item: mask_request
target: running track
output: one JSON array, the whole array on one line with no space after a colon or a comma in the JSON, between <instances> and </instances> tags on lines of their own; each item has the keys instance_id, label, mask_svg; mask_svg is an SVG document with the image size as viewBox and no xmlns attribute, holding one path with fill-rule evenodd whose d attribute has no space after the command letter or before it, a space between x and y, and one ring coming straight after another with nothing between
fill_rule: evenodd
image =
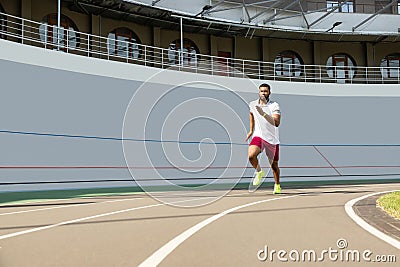
<instances>
[{"instance_id":1,"label":"running track","mask_svg":"<svg viewBox=\"0 0 400 267\"><path fill-rule=\"evenodd\" d=\"M144 194L86 198L19 204L11 204L0 206L0 266L137 266L141 264L145 266L333 266L398 266L400 259L400 250L366 231L354 222L347 214L344 207L348 201L371 193L393 190L400 190L400 184L376 184L366 185L337 186L289 189L284 189L284 194L277 196L271 194L271 189L262 189L250 194L245 190L235 190L214 203L196 208L179 208L165 205ZM323 250L338 249L337 243L338 239L345 239L348 245L343 251L352 250L364 251L369 250L373 253L370 258L379 255L396 255L396 263L359 262L330 260L328 255L320 262L295 262L291 260L284 262L280 261L275 254L273 260L260 261L257 254L267 246L269 250L297 251L301 254L304 250L315 250L318 257ZM172 196L179 193L161 192ZM195 201L200 195L187 201Z\"/></svg>"}]
</instances>

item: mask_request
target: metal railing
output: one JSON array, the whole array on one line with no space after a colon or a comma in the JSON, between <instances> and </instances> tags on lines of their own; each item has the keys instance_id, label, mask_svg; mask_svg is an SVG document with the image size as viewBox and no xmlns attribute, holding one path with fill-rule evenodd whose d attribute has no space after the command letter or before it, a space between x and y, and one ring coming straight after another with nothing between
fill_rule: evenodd
<instances>
[{"instance_id":1,"label":"metal railing","mask_svg":"<svg viewBox=\"0 0 400 267\"><path fill-rule=\"evenodd\" d=\"M96 58L154 67L159 68L221 76L249 78L255 79L321 83L355 83L364 84L389 83L400 84L400 67L372 67L308 65L290 64L239 59L213 56L157 47L129 42L122 39L115 39L78 32L72 29L57 28L57 26L33 21L6 14L0 12L0 38L28 45L61 51L67 53Z\"/></svg>"}]
</instances>

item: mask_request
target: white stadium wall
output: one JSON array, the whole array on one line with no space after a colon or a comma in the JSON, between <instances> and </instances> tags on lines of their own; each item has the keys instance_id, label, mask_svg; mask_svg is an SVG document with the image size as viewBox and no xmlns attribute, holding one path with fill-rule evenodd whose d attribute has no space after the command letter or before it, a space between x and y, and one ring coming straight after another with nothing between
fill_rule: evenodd
<instances>
[{"instance_id":1,"label":"white stadium wall","mask_svg":"<svg viewBox=\"0 0 400 267\"><path fill-rule=\"evenodd\" d=\"M282 121L280 125L282 182L296 181L333 180L400 179L400 127L398 122L400 89L398 84L335 84L265 81L182 72L89 58L0 40L1 97L0 102L1 125L0 134L0 184L1 191L42 190L105 187L128 187L137 185L134 179L161 177L181 179L177 184L203 184L208 182L201 178L222 177L214 183L234 182L248 182L253 173L247 162L247 146L244 140L248 127L248 102L257 98L257 86L264 81L272 86L272 100L279 102L282 113ZM150 185L159 185L158 179L151 179ZM138 166L144 168L140 170L131 170Z\"/></svg>"}]
</instances>

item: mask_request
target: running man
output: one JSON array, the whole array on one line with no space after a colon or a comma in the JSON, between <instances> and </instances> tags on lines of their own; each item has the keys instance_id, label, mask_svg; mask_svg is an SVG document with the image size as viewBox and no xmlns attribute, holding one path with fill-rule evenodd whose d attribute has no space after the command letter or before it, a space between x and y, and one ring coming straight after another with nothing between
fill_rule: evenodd
<instances>
[{"instance_id":1,"label":"running man","mask_svg":"<svg viewBox=\"0 0 400 267\"><path fill-rule=\"evenodd\" d=\"M272 169L275 182L273 194L281 194L280 181L280 170L278 165L279 157L279 134L278 127L280 124L280 119L281 115L279 105L278 103L270 100L271 89L269 84L264 83L259 86L259 99L258 99L249 103L250 113L250 129L246 137L246 141L252 136L253 136L248 149L248 153L249 161L256 170L255 176L252 182L255 187L261 184L263 176L265 176L265 172L261 168L258 160L258 156L264 149L269 160Z\"/></svg>"}]
</instances>

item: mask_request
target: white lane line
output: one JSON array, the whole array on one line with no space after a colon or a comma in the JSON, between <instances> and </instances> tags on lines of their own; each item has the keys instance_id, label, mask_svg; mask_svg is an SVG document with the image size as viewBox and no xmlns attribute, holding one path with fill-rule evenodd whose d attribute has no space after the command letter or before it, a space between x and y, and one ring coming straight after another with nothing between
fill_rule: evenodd
<instances>
[{"instance_id":1,"label":"white lane line","mask_svg":"<svg viewBox=\"0 0 400 267\"><path fill-rule=\"evenodd\" d=\"M1 213L0 216L17 214L24 213L34 212L39 211L56 209L63 208L73 207L77 207L87 205L100 204L105 203L109 203L127 201L139 199L145 199L142 197L138 197L136 198L127 199L113 200L105 201L101 202L91 203L78 204L72 205L64 205L56 207L43 208L37 209L28 210L11 212L5 213ZM230 196L235 196L244 195L247 193L242 193L244 194L233 194Z\"/></svg>"},{"instance_id":2,"label":"white lane line","mask_svg":"<svg viewBox=\"0 0 400 267\"><path fill-rule=\"evenodd\" d=\"M372 196L379 194L383 194L398 191L400 190L392 190L390 191L386 191L373 193L348 201L345 205L345 210L349 217L365 230L384 241L400 250L400 242L397 240L385 234L369 224L360 217L355 213L353 207L357 202L369 197Z\"/></svg>"},{"instance_id":3,"label":"white lane line","mask_svg":"<svg viewBox=\"0 0 400 267\"><path fill-rule=\"evenodd\" d=\"M162 262L171 252L186 240L194 234L209 224L228 214L243 208L249 207L255 205L262 203L295 197L299 195L291 195L293 196L280 197L253 202L231 208L202 221L182 233L171 240L155 252L149 257L139 265L139 267L156 266Z\"/></svg>"},{"instance_id":4,"label":"white lane line","mask_svg":"<svg viewBox=\"0 0 400 267\"><path fill-rule=\"evenodd\" d=\"M142 193L135 193L130 194L114 195L101 195L103 194L96 195L88 195L78 196L71 198L48 199L28 200L13 201L2 203L0 204L0 208L3 208L8 206L9 205L14 205L33 204L46 204L50 202L63 201L71 200L72 199L76 199L80 198L85 200L89 200L94 198L112 196L129 196L129 195L133 196L142 195Z\"/></svg>"},{"instance_id":5,"label":"white lane line","mask_svg":"<svg viewBox=\"0 0 400 267\"><path fill-rule=\"evenodd\" d=\"M103 217L122 213L137 210L155 207L161 206L165 206L165 204L163 203L158 203L160 204L156 204L145 206L133 208L121 210L90 216L76 219L62 222L45 226L30 229L18 232L8 234L0 236L0 240L15 237L17 236L35 232L53 228L56 227L75 223L87 220ZM196 201L200 199L191 199L189 200L184 200L173 202L174 203L178 203L192 201Z\"/></svg>"},{"instance_id":6,"label":"white lane line","mask_svg":"<svg viewBox=\"0 0 400 267\"><path fill-rule=\"evenodd\" d=\"M144 199L142 198L134 198L130 199L114 200L100 202L90 203L79 204L71 205L65 205L54 207L43 208L37 209L27 210L4 213L1 213L0 216L9 215L19 214L24 213L34 212L39 211L56 209L72 207L77 207L81 206L98 204L125 201L141 199Z\"/></svg>"},{"instance_id":7,"label":"white lane line","mask_svg":"<svg viewBox=\"0 0 400 267\"><path fill-rule=\"evenodd\" d=\"M153 204L155 205L151 205L133 208L122 210L91 216L62 222L55 224L39 227L13 233L0 236L0 240L18 236L21 235L35 232L53 228L59 226L75 223L91 219L93 219L116 214L137 210L153 207L160 206L164 204Z\"/></svg>"}]
</instances>

